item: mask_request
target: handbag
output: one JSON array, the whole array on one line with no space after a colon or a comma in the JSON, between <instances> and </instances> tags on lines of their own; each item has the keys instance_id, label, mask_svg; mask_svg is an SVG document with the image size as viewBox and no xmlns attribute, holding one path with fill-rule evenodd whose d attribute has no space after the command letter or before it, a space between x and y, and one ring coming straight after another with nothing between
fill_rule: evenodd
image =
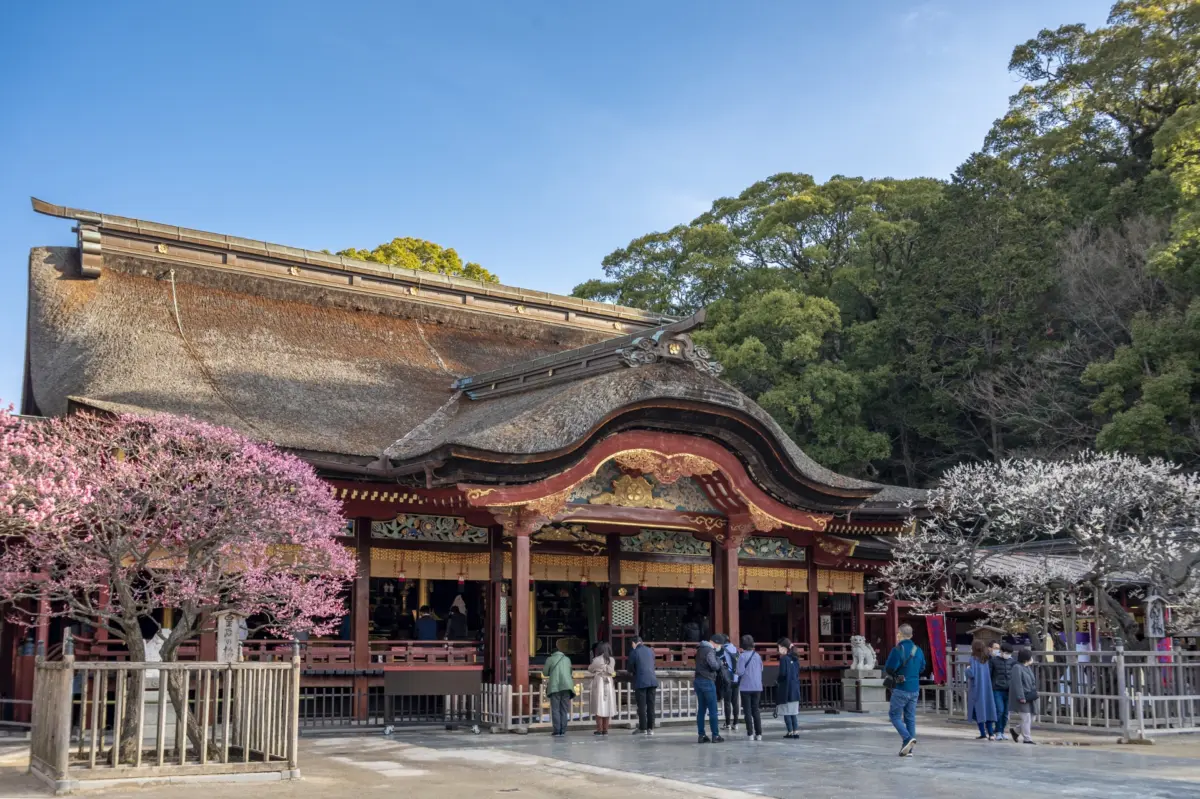
<instances>
[{"instance_id":1,"label":"handbag","mask_svg":"<svg viewBox=\"0 0 1200 799\"><path fill-rule=\"evenodd\" d=\"M885 669L885 674L883 680L883 686L887 689L894 689L898 679L910 660L914 655L917 649L915 643L909 652L895 670Z\"/></svg>"}]
</instances>

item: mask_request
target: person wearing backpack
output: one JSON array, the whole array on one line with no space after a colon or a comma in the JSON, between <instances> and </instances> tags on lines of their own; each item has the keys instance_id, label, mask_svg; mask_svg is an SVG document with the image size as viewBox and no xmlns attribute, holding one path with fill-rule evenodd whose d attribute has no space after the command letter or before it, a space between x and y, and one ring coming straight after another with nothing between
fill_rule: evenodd
<instances>
[{"instance_id":1,"label":"person wearing backpack","mask_svg":"<svg viewBox=\"0 0 1200 799\"><path fill-rule=\"evenodd\" d=\"M889 713L889 719L903 740L899 754L902 758L911 756L916 743L916 706L919 693L919 678L925 667L925 658L922 650L912 641L913 630L910 624L901 624L898 629L899 641L890 653L884 667L884 684L892 690Z\"/></svg>"},{"instance_id":2,"label":"person wearing backpack","mask_svg":"<svg viewBox=\"0 0 1200 799\"><path fill-rule=\"evenodd\" d=\"M724 724L725 729L737 730L739 713L740 697L736 667L739 652L725 634L717 634L712 637L718 643L716 651L719 660L726 668L728 680L723 679L718 685L723 702Z\"/></svg>"},{"instance_id":3,"label":"person wearing backpack","mask_svg":"<svg viewBox=\"0 0 1200 799\"><path fill-rule=\"evenodd\" d=\"M760 708L763 689L762 682L763 663L761 656L755 649L754 640L750 635L743 635L741 639L741 652L736 663L736 673L748 740L762 741L762 726Z\"/></svg>"},{"instance_id":4,"label":"person wearing backpack","mask_svg":"<svg viewBox=\"0 0 1200 799\"><path fill-rule=\"evenodd\" d=\"M777 641L779 657L779 666L776 687L776 713L784 716L786 731L785 738L792 739L799 738L798 726L800 697L800 661L789 638L782 638Z\"/></svg>"}]
</instances>

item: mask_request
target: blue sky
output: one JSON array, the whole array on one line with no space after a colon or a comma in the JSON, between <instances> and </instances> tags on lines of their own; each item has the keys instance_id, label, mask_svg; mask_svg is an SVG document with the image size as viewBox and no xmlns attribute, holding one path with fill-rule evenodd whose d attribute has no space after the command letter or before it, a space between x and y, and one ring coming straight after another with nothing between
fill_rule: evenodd
<instances>
[{"instance_id":1,"label":"blue sky","mask_svg":"<svg viewBox=\"0 0 1200 799\"><path fill-rule=\"evenodd\" d=\"M599 272L600 259L638 235L688 220L715 200L780 170L875 177L946 176L975 148L1018 85L1006 69L1012 47L1047 27L1076 22L1102 25L1110 3L1078 0L981 2L638 2L222 3L3 3L0 19L0 399L19 401L24 342L27 253L30 246L74 243L68 222L33 215L27 198L314 249L368 247L405 234L437 241L498 274L505 283L563 293Z\"/></svg>"}]
</instances>

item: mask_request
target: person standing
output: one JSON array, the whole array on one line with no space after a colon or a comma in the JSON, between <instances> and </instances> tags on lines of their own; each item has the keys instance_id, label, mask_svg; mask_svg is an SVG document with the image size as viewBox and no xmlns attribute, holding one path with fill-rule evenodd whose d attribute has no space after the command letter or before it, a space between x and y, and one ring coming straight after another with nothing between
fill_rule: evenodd
<instances>
[{"instance_id":1,"label":"person standing","mask_svg":"<svg viewBox=\"0 0 1200 799\"><path fill-rule=\"evenodd\" d=\"M1003 643L998 654L993 654L989 660L989 669L997 718L995 726L994 740L1003 742L1005 738L1004 732L1008 725L1009 709L1009 685L1011 669L1016 665L1012 658L1013 648L1011 644Z\"/></svg>"},{"instance_id":2,"label":"person standing","mask_svg":"<svg viewBox=\"0 0 1200 799\"><path fill-rule=\"evenodd\" d=\"M627 669L630 673L636 700L638 716L638 727L633 733L654 736L656 694L658 682L655 670L655 659L653 650L645 644L640 636L636 636L631 639L632 650L627 657Z\"/></svg>"},{"instance_id":3,"label":"person standing","mask_svg":"<svg viewBox=\"0 0 1200 799\"><path fill-rule=\"evenodd\" d=\"M615 673L615 662L612 656L611 646L606 642L599 642L595 649L595 656L589 666L588 671L591 676L591 713L597 724L596 735L607 736L609 728L609 722L616 709L616 702L614 681Z\"/></svg>"},{"instance_id":4,"label":"person standing","mask_svg":"<svg viewBox=\"0 0 1200 799\"><path fill-rule=\"evenodd\" d=\"M698 702L697 717L698 743L717 743L725 741L720 735L718 727L717 688L718 670L722 667L717 658L713 643L706 640L699 643L695 657L694 688ZM711 738L705 734L705 717L707 713L712 734Z\"/></svg>"},{"instance_id":5,"label":"person standing","mask_svg":"<svg viewBox=\"0 0 1200 799\"><path fill-rule=\"evenodd\" d=\"M434 617L430 606L425 605L420 608L420 615L415 623L415 632L416 640L425 641L433 641L438 639L437 631L438 625L436 617Z\"/></svg>"},{"instance_id":6,"label":"person standing","mask_svg":"<svg viewBox=\"0 0 1200 799\"><path fill-rule=\"evenodd\" d=\"M920 674L925 670L925 659L923 651L912 641L913 631L912 626L906 623L898 626L898 642L890 652L884 667L885 675L894 680L889 710L889 719L902 738L902 746L898 754L902 757L912 756L916 741L916 706L919 693Z\"/></svg>"},{"instance_id":7,"label":"person standing","mask_svg":"<svg viewBox=\"0 0 1200 799\"><path fill-rule=\"evenodd\" d=\"M547 694L551 705L552 737L561 737L565 736L570 713L570 706L575 694L571 660L562 652L557 650L548 657L543 666L542 675L547 682Z\"/></svg>"},{"instance_id":8,"label":"person standing","mask_svg":"<svg viewBox=\"0 0 1200 799\"><path fill-rule=\"evenodd\" d=\"M743 635L741 639L741 652L738 657L736 668L736 675L748 740L762 741L762 731L760 707L763 688L762 683L763 662L761 656L756 650L753 638L749 635Z\"/></svg>"},{"instance_id":9,"label":"person standing","mask_svg":"<svg viewBox=\"0 0 1200 799\"><path fill-rule=\"evenodd\" d=\"M721 681L720 686L724 688L721 698L723 702L724 720L724 728L736 731L739 719L740 694L736 670L736 666L739 654L738 650L723 633L712 636L718 642L717 655L722 665L726 667L726 671L729 679Z\"/></svg>"},{"instance_id":10,"label":"person standing","mask_svg":"<svg viewBox=\"0 0 1200 799\"><path fill-rule=\"evenodd\" d=\"M447 619L445 639L451 641L464 641L468 639L469 633L465 602L462 596L458 594L452 604Z\"/></svg>"},{"instance_id":11,"label":"person standing","mask_svg":"<svg viewBox=\"0 0 1200 799\"><path fill-rule=\"evenodd\" d=\"M1032 652L1028 649L1022 649L1017 655L1017 663L1013 664L1009 677L1009 685L1008 708L1019 715L1021 730L1020 736L1015 728L1009 728L1014 742L1022 741L1027 744L1033 744L1031 733L1033 716L1038 695L1036 684L1036 677L1029 664L1032 660Z\"/></svg>"},{"instance_id":12,"label":"person standing","mask_svg":"<svg viewBox=\"0 0 1200 799\"><path fill-rule=\"evenodd\" d=\"M971 658L965 671L967 690L968 719L976 722L980 733L977 740L989 740L995 735L996 706L993 694L989 666L989 647L981 640L975 640L972 644Z\"/></svg>"},{"instance_id":13,"label":"person standing","mask_svg":"<svg viewBox=\"0 0 1200 799\"><path fill-rule=\"evenodd\" d=\"M792 739L799 738L798 726L800 695L800 661L789 638L781 638L777 642L780 661L776 686L776 699L777 713L784 716L786 731L785 738Z\"/></svg>"}]
</instances>

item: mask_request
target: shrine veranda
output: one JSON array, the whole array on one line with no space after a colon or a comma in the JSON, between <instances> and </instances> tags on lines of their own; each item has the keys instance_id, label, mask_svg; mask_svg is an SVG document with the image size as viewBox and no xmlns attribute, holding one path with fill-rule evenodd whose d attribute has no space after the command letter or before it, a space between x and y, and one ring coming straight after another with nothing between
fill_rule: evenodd
<instances>
[{"instance_id":1,"label":"shrine veranda","mask_svg":"<svg viewBox=\"0 0 1200 799\"><path fill-rule=\"evenodd\" d=\"M610 641L621 667L634 634L650 642L662 669L690 669L695 631L753 636L771 669L780 636L795 640L804 662L806 706L840 703L841 673L850 662L850 636L861 635L882 655L892 646L901 611L873 585L893 537L910 525L924 493L835 474L807 457L764 410L720 378L721 367L690 337L705 315L674 319L629 308L422 272L34 201L36 211L76 223L78 245L31 250L28 339L22 413L50 417L77 411L187 414L271 441L312 463L344 505L345 545L356 551L359 568L340 635L300 642L305 691L332 698L339 718L364 720L374 716L388 672L463 672L484 683L529 687L548 653L558 648L584 668L594 641ZM5 696L28 696L32 671L20 628L6 623L0 641ZM244 660L268 660L289 654L291 642L251 639L241 645ZM122 648L101 637L78 640L78 658L121 659ZM216 624L180 650L183 658L217 659ZM63 634L60 620L43 617L32 637L53 647ZM449 638L449 610L460 595L467 619ZM432 606L436 635L422 641L419 608Z\"/></svg>"}]
</instances>

